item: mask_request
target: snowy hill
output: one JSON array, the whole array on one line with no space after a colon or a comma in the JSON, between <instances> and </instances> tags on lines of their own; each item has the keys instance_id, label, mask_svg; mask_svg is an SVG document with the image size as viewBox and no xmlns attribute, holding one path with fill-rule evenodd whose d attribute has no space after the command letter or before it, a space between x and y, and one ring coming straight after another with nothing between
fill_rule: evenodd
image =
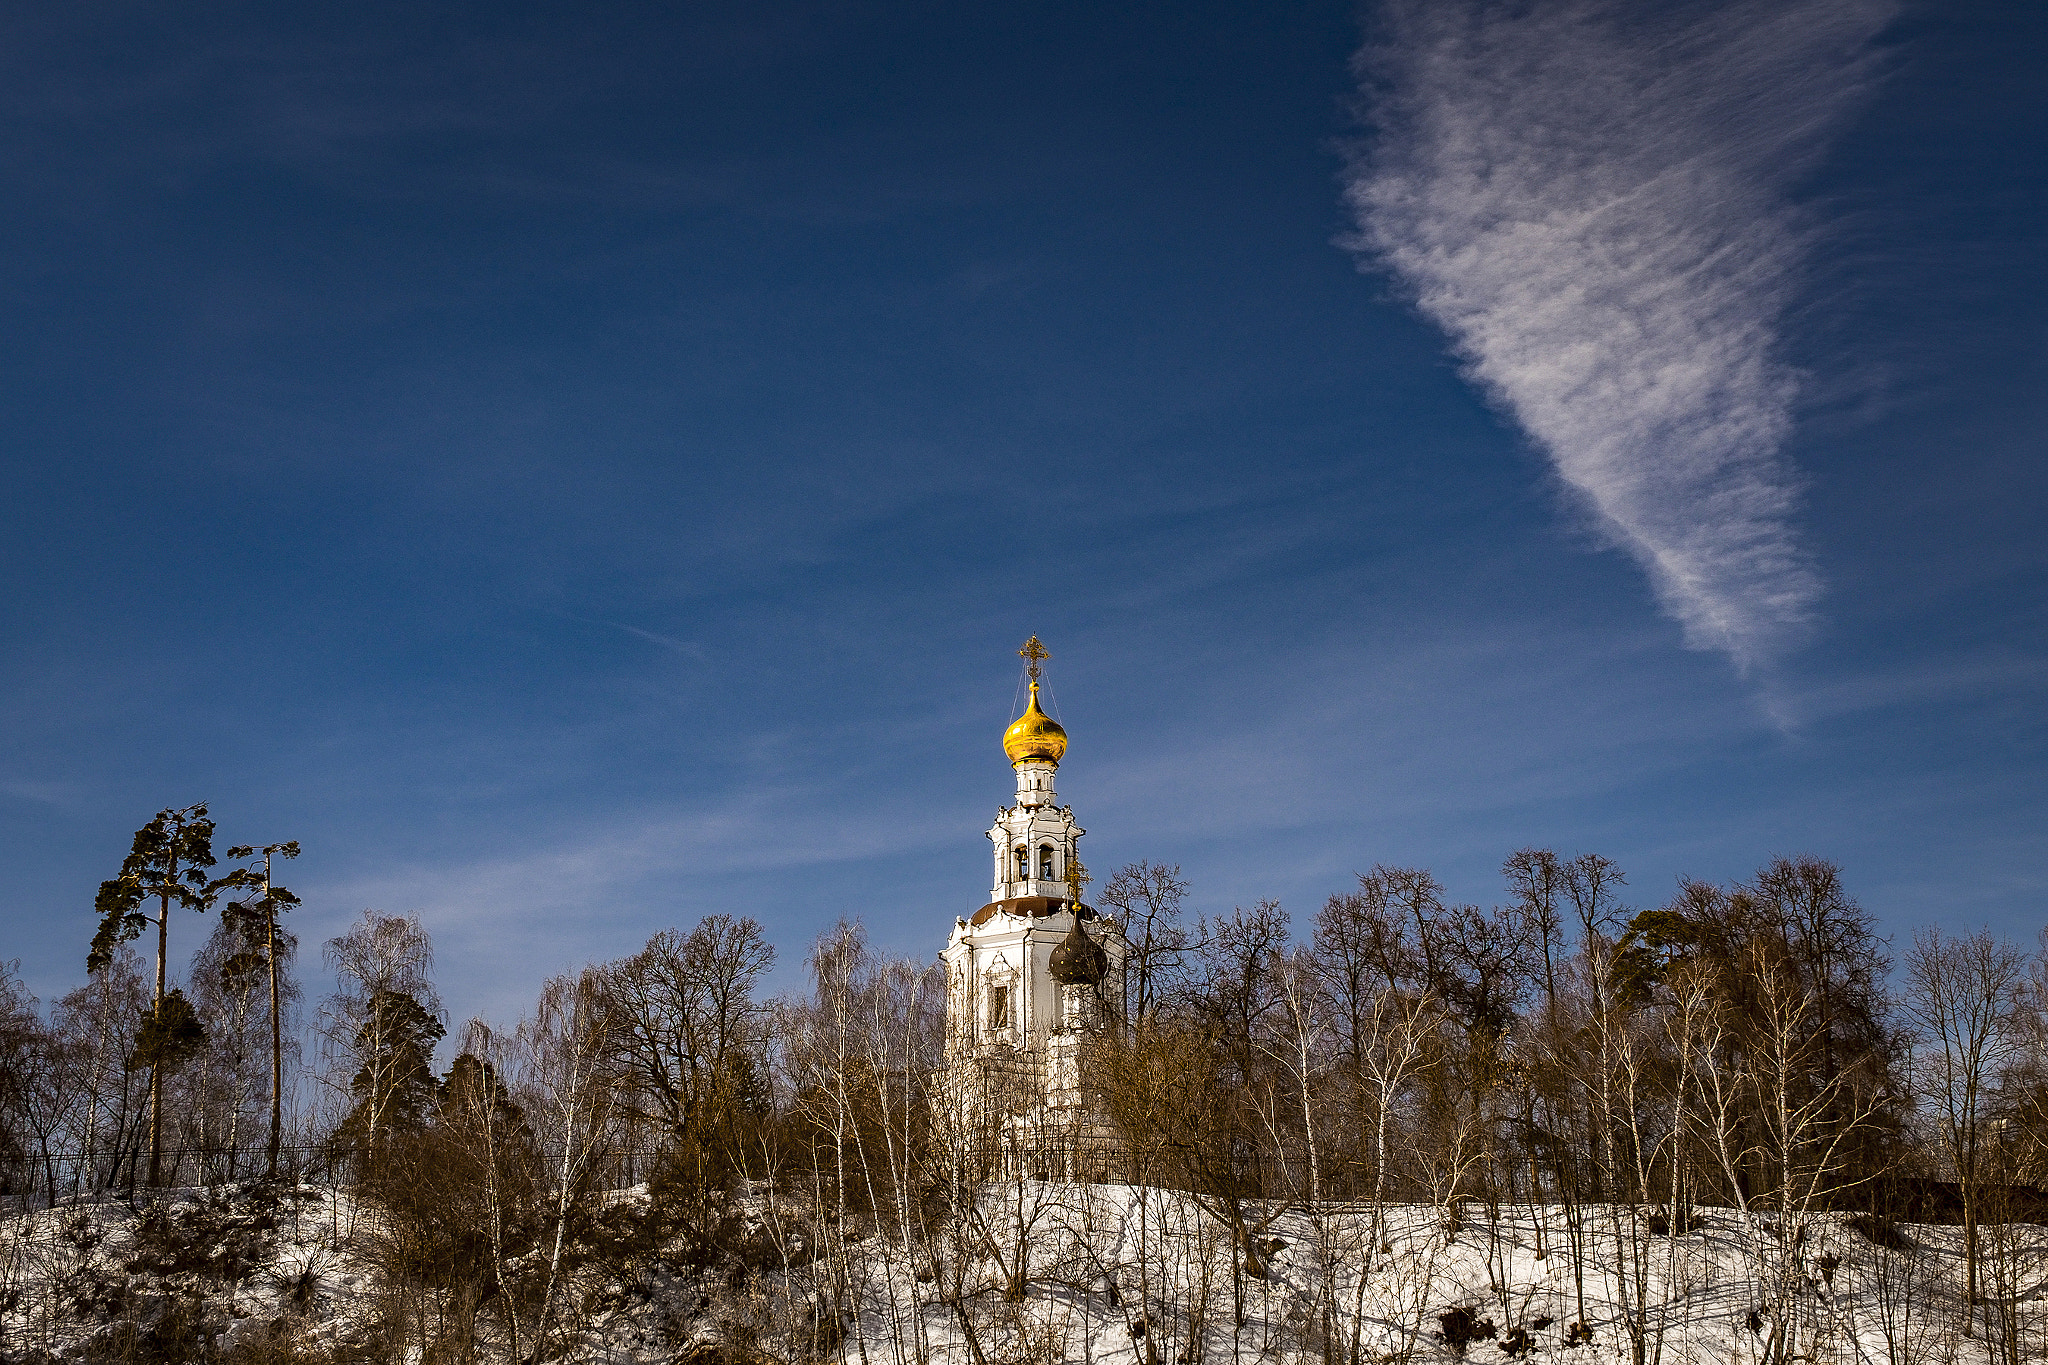
<instances>
[{"instance_id":1,"label":"snowy hill","mask_svg":"<svg viewBox=\"0 0 2048 1365\"><path fill-rule=\"evenodd\" d=\"M867 1226L809 1247L764 1200L750 1210L752 1264L711 1263L662 1238L588 1236L550 1354L585 1362L827 1358L880 1362L1072 1360L1140 1365L1203 1360L1851 1361L1901 1363L2013 1361L2040 1351L2039 1271L2048 1240L2037 1227L1986 1229L1987 1283L2026 1287L1977 1311L1973 1337L1963 1331L1960 1230L1817 1216L1790 1226L1717 1208L1675 1233L1659 1218L1610 1207L1456 1211L1410 1206L1271 1210L1257 1242L1266 1274L1246 1274L1225 1225L1176 1192L1023 1181L997 1185L957 1232L910 1246ZM499 1316L400 1284L374 1212L318 1185L180 1191L149 1207L109 1201L14 1216L0 1226L5 1299L0 1346L7 1360L390 1360L514 1358ZM613 1195L592 1226L645 1231L651 1212L642 1190Z\"/></svg>"}]
</instances>

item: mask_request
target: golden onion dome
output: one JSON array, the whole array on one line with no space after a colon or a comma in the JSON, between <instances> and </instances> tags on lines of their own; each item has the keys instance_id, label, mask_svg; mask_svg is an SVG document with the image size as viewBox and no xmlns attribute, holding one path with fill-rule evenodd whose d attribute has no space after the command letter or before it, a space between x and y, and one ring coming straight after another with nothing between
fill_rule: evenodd
<instances>
[{"instance_id":1,"label":"golden onion dome","mask_svg":"<svg viewBox=\"0 0 2048 1365\"><path fill-rule=\"evenodd\" d=\"M1057 764L1063 756L1067 745L1066 731L1040 709L1038 701L1039 683L1034 679L1031 684L1030 697L1025 713L1009 726L1003 737L1004 750L1014 765L1033 759L1046 760Z\"/></svg>"}]
</instances>

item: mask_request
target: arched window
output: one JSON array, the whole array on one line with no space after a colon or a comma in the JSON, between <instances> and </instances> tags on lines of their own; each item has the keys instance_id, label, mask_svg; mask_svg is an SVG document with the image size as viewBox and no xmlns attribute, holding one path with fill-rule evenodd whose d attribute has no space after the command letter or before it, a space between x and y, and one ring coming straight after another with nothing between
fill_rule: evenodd
<instances>
[{"instance_id":1,"label":"arched window","mask_svg":"<svg viewBox=\"0 0 2048 1365\"><path fill-rule=\"evenodd\" d=\"M1055 878L1053 848L1049 843L1040 847L1040 873L1041 879L1050 881Z\"/></svg>"},{"instance_id":2,"label":"arched window","mask_svg":"<svg viewBox=\"0 0 2048 1365\"><path fill-rule=\"evenodd\" d=\"M1019 880L1029 879L1029 852L1026 847L1020 846L1015 850L1016 868L1016 875Z\"/></svg>"}]
</instances>

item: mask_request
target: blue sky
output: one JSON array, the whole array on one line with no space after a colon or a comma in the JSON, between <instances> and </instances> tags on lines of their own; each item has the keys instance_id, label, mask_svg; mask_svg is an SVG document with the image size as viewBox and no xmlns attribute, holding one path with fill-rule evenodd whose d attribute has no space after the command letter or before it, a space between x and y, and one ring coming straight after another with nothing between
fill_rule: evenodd
<instances>
[{"instance_id":1,"label":"blue sky","mask_svg":"<svg viewBox=\"0 0 2048 1365\"><path fill-rule=\"evenodd\" d=\"M1887 930L1984 924L2029 942L2048 918L2044 830L2048 465L2048 13L2035 6L1539 4L1524 10L1416 4L602 6L68 6L14 11L0 46L0 448L6 463L0 639L0 949L46 998L81 980L94 889L155 809L209 800L225 842L300 839L301 935L324 939L365 907L419 914L435 937L450 1012L512 1018L542 979L716 911L755 915L783 951L782 985L823 926L854 914L891 950L925 957L987 892L986 824L1012 784L999 750L1023 637L1038 632L1072 746L1060 777L1098 871L1141 857L1182 865L1204 911L1276 896L1302 921L1375 861L1432 866L1461 900L1497 900L1501 857L1532 842L1616 858L1639 905L1793 851L1831 856Z\"/></svg>"}]
</instances>

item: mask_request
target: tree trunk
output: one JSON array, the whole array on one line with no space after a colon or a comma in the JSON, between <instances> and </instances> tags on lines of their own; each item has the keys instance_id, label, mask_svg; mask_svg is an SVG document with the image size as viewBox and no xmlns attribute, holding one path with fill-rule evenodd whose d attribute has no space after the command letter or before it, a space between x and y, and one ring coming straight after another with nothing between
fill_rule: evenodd
<instances>
[{"instance_id":1,"label":"tree trunk","mask_svg":"<svg viewBox=\"0 0 2048 1365\"><path fill-rule=\"evenodd\" d=\"M281 1146L281 1088L282 1074L279 969L276 938L276 906L270 892L268 862L266 854L265 898L266 910L268 976L271 1031L271 1109L267 1156L267 1176L274 1179L277 1175Z\"/></svg>"},{"instance_id":2,"label":"tree trunk","mask_svg":"<svg viewBox=\"0 0 2048 1365\"><path fill-rule=\"evenodd\" d=\"M160 1055L151 1061L150 1074L148 1130L150 1151L148 1184L153 1188L161 1184L161 1137L162 1059ZM166 982L168 893L160 897L159 934L153 1006L153 1016L161 1027ZM170 874L175 877L175 860Z\"/></svg>"}]
</instances>

